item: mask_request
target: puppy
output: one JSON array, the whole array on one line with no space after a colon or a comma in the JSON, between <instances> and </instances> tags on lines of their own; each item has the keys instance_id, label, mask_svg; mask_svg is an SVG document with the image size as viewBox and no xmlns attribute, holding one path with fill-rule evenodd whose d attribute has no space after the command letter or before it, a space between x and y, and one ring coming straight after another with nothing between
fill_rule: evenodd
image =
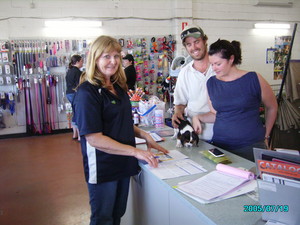
<instances>
[{"instance_id":1,"label":"puppy","mask_svg":"<svg viewBox=\"0 0 300 225\"><path fill-rule=\"evenodd\" d=\"M180 120L180 124L178 124L178 128L174 128L174 137L173 135L172 139L177 139L176 147L193 147L198 146L199 138L195 131L194 130L191 124L188 120Z\"/></svg>"}]
</instances>

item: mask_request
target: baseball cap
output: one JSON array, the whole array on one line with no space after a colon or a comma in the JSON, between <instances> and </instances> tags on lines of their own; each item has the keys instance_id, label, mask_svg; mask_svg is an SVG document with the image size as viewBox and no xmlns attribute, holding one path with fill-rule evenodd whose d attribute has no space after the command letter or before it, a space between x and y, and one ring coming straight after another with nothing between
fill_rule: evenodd
<instances>
[{"instance_id":1,"label":"baseball cap","mask_svg":"<svg viewBox=\"0 0 300 225\"><path fill-rule=\"evenodd\" d=\"M132 55L131 54L127 54L124 58L123 56L123 59L127 59L127 60L135 62L134 61L134 59Z\"/></svg>"},{"instance_id":2,"label":"baseball cap","mask_svg":"<svg viewBox=\"0 0 300 225\"><path fill-rule=\"evenodd\" d=\"M197 38L204 37L206 36L203 31L199 26L195 25L189 25L188 27L187 25L181 33L181 38L182 42L184 42L186 37L192 37Z\"/></svg>"}]
</instances>

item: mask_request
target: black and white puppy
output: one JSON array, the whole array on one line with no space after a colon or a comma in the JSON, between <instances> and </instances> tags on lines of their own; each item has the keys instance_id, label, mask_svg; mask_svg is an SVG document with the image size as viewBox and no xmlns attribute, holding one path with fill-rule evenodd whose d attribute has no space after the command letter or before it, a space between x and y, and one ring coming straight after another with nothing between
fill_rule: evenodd
<instances>
[{"instance_id":1,"label":"black and white puppy","mask_svg":"<svg viewBox=\"0 0 300 225\"><path fill-rule=\"evenodd\" d=\"M178 126L178 128L174 128L174 137L173 135L172 139L177 139L176 147L193 147L198 146L199 138L195 131L194 130L191 124L188 120L181 120L180 118L180 123Z\"/></svg>"}]
</instances>

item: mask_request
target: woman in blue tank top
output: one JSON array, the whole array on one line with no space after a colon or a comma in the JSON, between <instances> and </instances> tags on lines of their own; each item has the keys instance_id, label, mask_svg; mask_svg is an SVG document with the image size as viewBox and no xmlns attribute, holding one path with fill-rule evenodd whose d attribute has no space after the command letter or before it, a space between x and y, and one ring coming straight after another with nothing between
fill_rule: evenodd
<instances>
[{"instance_id":1,"label":"woman in blue tank top","mask_svg":"<svg viewBox=\"0 0 300 225\"><path fill-rule=\"evenodd\" d=\"M236 41L219 40L209 47L209 59L216 74L216 76L210 78L207 83L207 89L210 100L211 112L193 117L193 125L197 133L201 133L201 122L214 122L214 134L212 140L214 145L234 153L250 160L254 161L253 154L253 147L264 148L269 148L268 144L268 140L271 130L276 118L278 108L276 99L270 86L262 76L255 72L250 72L239 69L237 65L241 64L241 52L240 43ZM259 116L259 109L262 102L266 110L265 126Z\"/></svg>"}]
</instances>

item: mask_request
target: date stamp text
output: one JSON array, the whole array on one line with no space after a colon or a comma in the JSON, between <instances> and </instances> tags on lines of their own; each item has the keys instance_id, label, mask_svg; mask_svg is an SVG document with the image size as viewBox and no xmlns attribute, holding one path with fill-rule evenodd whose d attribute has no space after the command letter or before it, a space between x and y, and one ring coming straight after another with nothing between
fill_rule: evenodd
<instances>
[{"instance_id":1,"label":"date stamp text","mask_svg":"<svg viewBox=\"0 0 300 225\"><path fill-rule=\"evenodd\" d=\"M287 205L244 205L244 212L288 212L289 210L289 206Z\"/></svg>"}]
</instances>

